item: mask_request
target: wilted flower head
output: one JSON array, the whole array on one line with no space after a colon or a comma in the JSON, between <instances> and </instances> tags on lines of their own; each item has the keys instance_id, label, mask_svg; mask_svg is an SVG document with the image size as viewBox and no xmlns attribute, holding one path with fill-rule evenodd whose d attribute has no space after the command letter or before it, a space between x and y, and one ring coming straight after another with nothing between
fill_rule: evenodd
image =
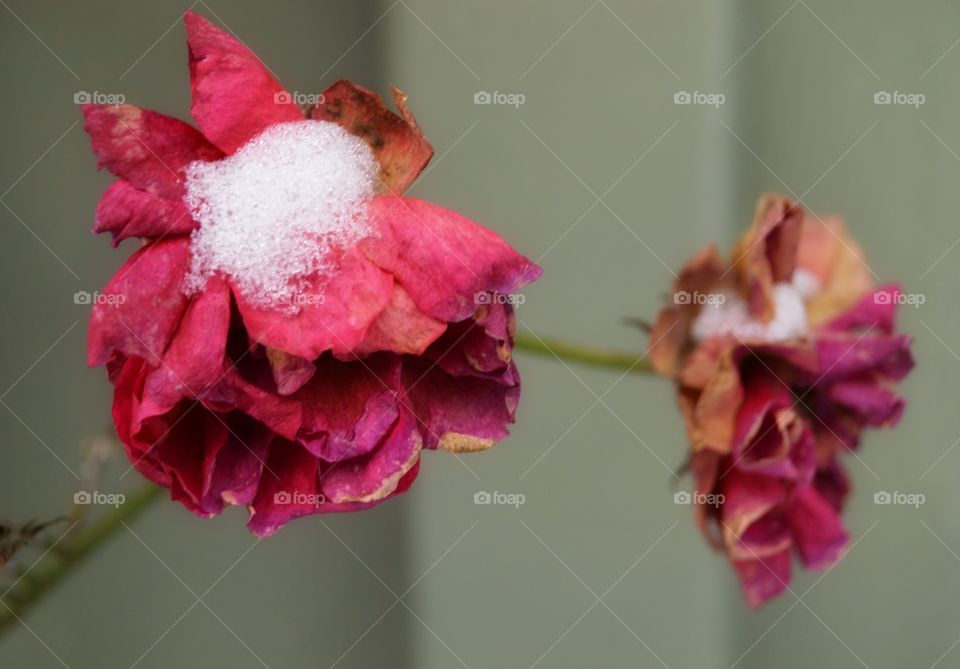
<instances>
[{"instance_id":1,"label":"wilted flower head","mask_svg":"<svg viewBox=\"0 0 960 669\"><path fill-rule=\"evenodd\" d=\"M699 499L717 502L696 506L697 521L713 543L724 551L740 576L747 601L755 606L782 592L790 581L791 557L795 553L807 568L822 569L835 563L849 540L839 516L849 486L839 455L858 447L864 427L891 427L900 419L905 403L891 388L913 367L908 337L894 334L894 316L900 290L894 285L877 290L861 253L838 219L820 220L806 214L801 206L781 196L769 195L760 199L752 225L735 247L729 263L723 260L712 245L699 252L681 271L674 285L674 303L661 312L651 333L651 359L657 372L674 377L692 451L690 462Z\"/></svg>"},{"instance_id":2,"label":"wilted flower head","mask_svg":"<svg viewBox=\"0 0 960 669\"><path fill-rule=\"evenodd\" d=\"M106 364L115 389L113 420L134 467L198 515L211 516L229 505L247 505L252 532L267 536L292 518L311 513L365 509L407 489L417 476L422 449L481 451L506 435L518 403L520 380L512 359L514 317L510 303L492 295L508 295L539 276L541 270L495 234L448 209L402 196L434 154L397 89L392 90L399 115L388 110L377 95L348 81L335 82L305 113L249 49L190 11L186 13L194 127L172 117L126 105L86 105L82 111L98 162L118 177L98 205L95 232L110 231L116 243L131 236L145 241L110 281L104 293L124 297L96 303L89 328L89 363Z\"/></svg>"}]
</instances>

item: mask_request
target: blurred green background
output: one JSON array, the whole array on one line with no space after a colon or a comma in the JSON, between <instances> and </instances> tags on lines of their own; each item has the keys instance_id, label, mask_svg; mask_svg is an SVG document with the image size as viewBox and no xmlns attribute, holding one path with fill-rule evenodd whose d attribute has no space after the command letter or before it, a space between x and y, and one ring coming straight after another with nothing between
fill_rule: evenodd
<instances>
[{"instance_id":1,"label":"blurred green background","mask_svg":"<svg viewBox=\"0 0 960 669\"><path fill-rule=\"evenodd\" d=\"M109 387L103 371L84 367L87 306L74 304L74 292L100 289L133 248L89 235L95 204L111 177L97 173L73 98L78 91L121 93L132 103L188 119L188 79L181 13L188 6L238 34L292 90L311 94L344 77L385 93L390 82L401 87L438 155L411 193L458 210L498 232L546 269L518 311L521 328L596 345L638 351L645 342L622 318L655 315L677 266L710 240L726 249L750 219L756 197L768 189L792 194L818 214L841 213L865 248L873 272L927 298L921 307L903 309L901 327L916 337L917 371L901 386L911 404L896 431L869 434L859 460L847 458L856 488L845 518L856 546L827 575L798 573L789 592L757 613L742 604L733 571L705 546L686 508L672 502L686 441L668 382L567 365L519 353L526 388L513 436L486 454L458 457L430 452L412 492L362 515L301 519L262 543L247 533L241 509L204 522L173 503L160 503L126 529L0 642L0 667L471 667L934 667L960 667L960 521L957 516L960 414L956 409L960 344L957 205L960 198L960 9L955 2L783 0L750 2L583 0L225 2L1 0L0 15L2 292L0 515L18 519L55 517L70 505L85 436L109 426ZM102 475L100 490L124 491L138 483L119 459ZM873 504L875 491L922 492L927 502L919 508ZM474 505L479 491L523 494L521 508ZM882 91L923 94L920 106L874 104ZM674 104L683 91L724 95L720 106ZM520 105L474 103L479 92L523 95Z\"/></svg>"}]
</instances>

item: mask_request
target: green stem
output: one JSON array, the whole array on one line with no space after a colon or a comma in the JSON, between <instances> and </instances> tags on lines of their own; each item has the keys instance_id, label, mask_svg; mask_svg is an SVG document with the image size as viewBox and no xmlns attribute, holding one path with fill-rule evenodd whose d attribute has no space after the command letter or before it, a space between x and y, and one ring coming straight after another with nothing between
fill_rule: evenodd
<instances>
[{"instance_id":1,"label":"green stem","mask_svg":"<svg viewBox=\"0 0 960 669\"><path fill-rule=\"evenodd\" d=\"M132 520L148 507L164 489L153 484L149 485L128 496L122 505L101 517L72 537L67 537L53 548L0 599L0 634L8 630L26 610L42 599L44 595L69 574L86 558L94 553L128 521Z\"/></svg>"},{"instance_id":2,"label":"green stem","mask_svg":"<svg viewBox=\"0 0 960 669\"><path fill-rule=\"evenodd\" d=\"M609 368L636 373L654 373L649 359L641 355L606 350L592 347L569 343L546 337L541 337L532 333L517 333L515 340L515 348L544 356L593 366Z\"/></svg>"}]
</instances>

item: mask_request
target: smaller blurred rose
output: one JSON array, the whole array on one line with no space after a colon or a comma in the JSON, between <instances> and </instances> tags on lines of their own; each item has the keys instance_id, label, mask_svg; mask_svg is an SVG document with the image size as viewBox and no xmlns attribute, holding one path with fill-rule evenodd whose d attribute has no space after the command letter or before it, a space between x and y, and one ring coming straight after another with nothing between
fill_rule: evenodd
<instances>
[{"instance_id":1,"label":"smaller blurred rose","mask_svg":"<svg viewBox=\"0 0 960 669\"><path fill-rule=\"evenodd\" d=\"M849 485L838 454L858 447L864 427L893 427L901 417L905 402L892 388L913 366L908 336L894 334L894 317L900 294L898 286L876 287L860 250L837 218L818 219L806 214L801 206L780 195L762 196L752 225L735 246L730 263L723 261L712 244L697 254L679 273L670 305L661 311L652 330L650 356L657 372L674 378L692 450L690 461L699 499L720 499L720 505L695 505L696 520L711 542L725 552L739 575L747 603L756 607L788 588L793 552L808 569L825 569L838 561L849 539L839 516Z\"/></svg>"}]
</instances>

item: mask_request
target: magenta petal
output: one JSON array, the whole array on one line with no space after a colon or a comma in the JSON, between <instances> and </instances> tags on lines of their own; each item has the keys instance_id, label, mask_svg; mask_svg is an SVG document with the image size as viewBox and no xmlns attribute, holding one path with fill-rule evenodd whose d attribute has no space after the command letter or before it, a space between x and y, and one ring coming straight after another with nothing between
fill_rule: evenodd
<instances>
[{"instance_id":1,"label":"magenta petal","mask_svg":"<svg viewBox=\"0 0 960 669\"><path fill-rule=\"evenodd\" d=\"M180 325L170 343L159 367L149 373L145 382L143 416L154 415L167 412L182 398L198 399L205 390L218 381L223 373L230 316L230 290L222 279L216 277L209 280L203 292L191 300L183 315Z\"/></svg>"},{"instance_id":2,"label":"magenta petal","mask_svg":"<svg viewBox=\"0 0 960 669\"><path fill-rule=\"evenodd\" d=\"M234 38L217 28L195 13L187 11L185 17L189 53L192 99L191 113L206 137L228 155L271 125L291 121L303 121L305 117L288 93L254 54Z\"/></svg>"},{"instance_id":3,"label":"magenta petal","mask_svg":"<svg viewBox=\"0 0 960 669\"><path fill-rule=\"evenodd\" d=\"M304 419L298 439L315 456L329 462L335 462L364 455L376 448L397 421L400 381L400 356L380 355L355 362L340 362L327 355L317 361L317 372L312 380L292 397L304 406Z\"/></svg>"},{"instance_id":4,"label":"magenta petal","mask_svg":"<svg viewBox=\"0 0 960 669\"><path fill-rule=\"evenodd\" d=\"M376 449L367 455L335 464L322 478L322 488L328 500L335 503L354 502L366 503L383 499L395 491L402 478L415 464L419 458L422 440L414 419L407 411L402 411L390 434Z\"/></svg>"},{"instance_id":5,"label":"magenta petal","mask_svg":"<svg viewBox=\"0 0 960 669\"><path fill-rule=\"evenodd\" d=\"M886 427L892 426L899 422L906 402L881 381L873 378L855 378L837 382L831 385L827 392L831 400L852 412L867 425Z\"/></svg>"},{"instance_id":6,"label":"magenta petal","mask_svg":"<svg viewBox=\"0 0 960 669\"><path fill-rule=\"evenodd\" d=\"M775 478L759 474L745 473L735 469L722 479L724 500L721 510L722 528L728 555L735 560L754 560L758 553L769 554L776 549L789 547L789 537L786 524L779 522L778 510L787 499L787 488L782 482Z\"/></svg>"},{"instance_id":7,"label":"magenta petal","mask_svg":"<svg viewBox=\"0 0 960 669\"><path fill-rule=\"evenodd\" d=\"M168 235L179 235L188 234L197 226L181 200L169 200L135 187L121 179L110 186L105 192L98 205L94 233L111 232L114 247L125 239L133 237L158 238Z\"/></svg>"},{"instance_id":8,"label":"magenta petal","mask_svg":"<svg viewBox=\"0 0 960 669\"><path fill-rule=\"evenodd\" d=\"M167 199L179 200L183 194L183 168L195 160L215 160L223 156L195 128L177 119L130 105L84 105L82 109L85 117L84 128L91 137L93 151L100 167L106 167L112 173L138 188Z\"/></svg>"},{"instance_id":9,"label":"magenta petal","mask_svg":"<svg viewBox=\"0 0 960 669\"><path fill-rule=\"evenodd\" d=\"M253 501L249 506L250 516L248 527L255 534L262 537L269 536L289 521L302 516L317 513L355 511L364 509L374 505L357 503L337 504L326 501L320 489L318 461L300 445L289 441L276 439L271 443L265 471Z\"/></svg>"},{"instance_id":10,"label":"magenta petal","mask_svg":"<svg viewBox=\"0 0 960 669\"><path fill-rule=\"evenodd\" d=\"M332 350L335 354L347 357L359 346L372 322L388 303L393 287L392 278L354 250L341 255L332 277L324 282L313 278L303 293L300 310L294 313L251 305L239 292L235 292L238 307L249 335L255 342L310 360L316 359L325 351Z\"/></svg>"},{"instance_id":11,"label":"magenta petal","mask_svg":"<svg viewBox=\"0 0 960 669\"><path fill-rule=\"evenodd\" d=\"M159 364L186 308L187 299L182 290L182 283L189 261L189 238L173 238L149 244L133 254L108 283L100 299L93 307L88 333L88 361L91 366L106 364L117 350L128 356L139 356L153 365Z\"/></svg>"},{"instance_id":12,"label":"magenta petal","mask_svg":"<svg viewBox=\"0 0 960 669\"><path fill-rule=\"evenodd\" d=\"M539 277L543 270L513 250L501 237L455 212L421 200L391 196L375 197L371 205L371 219L380 234L361 243L368 256L380 267L394 275L422 311L436 319L453 322L467 318L478 309L477 294L483 292L510 294Z\"/></svg>"},{"instance_id":13,"label":"magenta petal","mask_svg":"<svg viewBox=\"0 0 960 669\"><path fill-rule=\"evenodd\" d=\"M824 569L836 563L848 542L848 536L836 511L811 488L803 488L796 496L788 511L795 545L806 567L812 569Z\"/></svg>"},{"instance_id":14,"label":"magenta petal","mask_svg":"<svg viewBox=\"0 0 960 669\"><path fill-rule=\"evenodd\" d=\"M748 604L752 607L756 608L785 591L788 587L791 579L791 558L789 550L785 550L763 558L734 561L733 565L741 581L743 595Z\"/></svg>"}]
</instances>

